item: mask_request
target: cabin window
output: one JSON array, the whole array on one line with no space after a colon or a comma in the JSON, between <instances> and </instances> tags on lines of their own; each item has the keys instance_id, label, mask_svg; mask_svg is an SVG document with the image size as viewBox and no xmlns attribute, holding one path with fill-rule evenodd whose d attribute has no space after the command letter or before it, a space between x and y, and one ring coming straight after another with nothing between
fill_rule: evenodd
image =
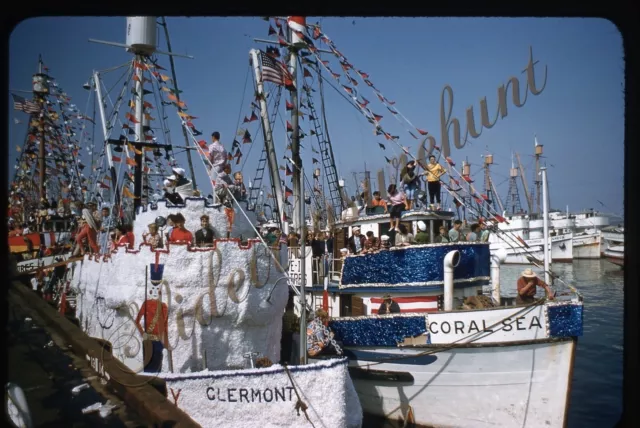
<instances>
[{"instance_id":1,"label":"cabin window","mask_svg":"<svg viewBox=\"0 0 640 428\"><path fill-rule=\"evenodd\" d=\"M379 223L379 228L377 237L379 238L384 235L390 235L390 223L386 222L388 223Z\"/></svg>"}]
</instances>

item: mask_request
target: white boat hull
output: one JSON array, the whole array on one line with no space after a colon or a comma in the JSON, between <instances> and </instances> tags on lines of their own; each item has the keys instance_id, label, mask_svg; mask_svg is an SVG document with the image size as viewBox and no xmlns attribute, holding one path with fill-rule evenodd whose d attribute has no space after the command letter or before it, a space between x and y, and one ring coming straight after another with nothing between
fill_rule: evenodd
<instances>
[{"instance_id":1,"label":"white boat hull","mask_svg":"<svg viewBox=\"0 0 640 428\"><path fill-rule=\"evenodd\" d=\"M210 371L181 374L159 373L166 382L170 400L203 427L256 428L295 427L306 427L311 426L357 428L362 427L362 409L348 371L346 358L338 359L288 367L288 372L281 366L277 364L267 368ZM307 413L310 423L303 412L295 410L299 395L301 401L308 406Z\"/></svg>"},{"instance_id":2,"label":"white boat hull","mask_svg":"<svg viewBox=\"0 0 640 428\"><path fill-rule=\"evenodd\" d=\"M624 266L624 246L619 245L611 247L604 251L604 257L610 262L619 266Z\"/></svg>"},{"instance_id":3,"label":"white boat hull","mask_svg":"<svg viewBox=\"0 0 640 428\"><path fill-rule=\"evenodd\" d=\"M532 264L529 260L530 257L534 257L539 260L543 260L544 255L542 248L537 246L528 249L516 248L505 248L507 251L507 256L504 263L507 264ZM492 252L494 249L492 247Z\"/></svg>"},{"instance_id":4,"label":"white boat hull","mask_svg":"<svg viewBox=\"0 0 640 428\"><path fill-rule=\"evenodd\" d=\"M601 257L601 238L599 232L594 234L588 234L576 236L574 234L573 243L573 259L597 259Z\"/></svg>"},{"instance_id":5,"label":"white boat hull","mask_svg":"<svg viewBox=\"0 0 640 428\"><path fill-rule=\"evenodd\" d=\"M571 371L576 340L567 339L560 341L535 341L525 344L505 344L444 350L431 356L434 361L425 365L418 365L381 363L370 366L372 370L410 373L413 378L412 382L372 380L364 379L352 371L352 377L365 413L398 420L413 420L418 426L475 427L563 427L567 416L565 412L570 394ZM411 352L416 354L429 350L429 346L418 348L390 350L379 350L387 353L398 352ZM365 366L367 361L358 360L351 362L352 367Z\"/></svg>"}]
</instances>

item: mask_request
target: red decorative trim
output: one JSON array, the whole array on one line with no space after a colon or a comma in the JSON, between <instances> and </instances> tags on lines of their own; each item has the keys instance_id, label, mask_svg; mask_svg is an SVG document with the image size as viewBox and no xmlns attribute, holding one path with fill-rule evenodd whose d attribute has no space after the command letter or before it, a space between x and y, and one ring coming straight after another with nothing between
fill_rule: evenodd
<instances>
[{"instance_id":1,"label":"red decorative trim","mask_svg":"<svg viewBox=\"0 0 640 428\"><path fill-rule=\"evenodd\" d=\"M125 254L136 254L140 253L142 247L148 247L152 253L159 254L170 254L170 246L187 246L187 251L196 253L199 252L209 252L214 251L218 248L218 243L225 242L236 242L240 250L250 250L254 244L263 242L257 238L248 240L245 246L239 238L219 238L214 239L213 247L195 247L188 241L175 241L167 242L164 248L152 249L150 244L144 242L139 244L138 250L131 250L126 248ZM116 249L112 253L117 252L118 247L128 247L128 244L121 244L116 246Z\"/></svg>"}]
</instances>

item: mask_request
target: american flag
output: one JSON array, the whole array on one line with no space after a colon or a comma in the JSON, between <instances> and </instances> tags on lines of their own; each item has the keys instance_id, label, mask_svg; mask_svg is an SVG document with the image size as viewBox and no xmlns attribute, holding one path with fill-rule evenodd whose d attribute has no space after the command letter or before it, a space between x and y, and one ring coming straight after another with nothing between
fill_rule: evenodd
<instances>
[{"instance_id":1,"label":"american flag","mask_svg":"<svg viewBox=\"0 0 640 428\"><path fill-rule=\"evenodd\" d=\"M261 51L262 65L262 75L263 81L267 81L275 83L281 85L286 86L291 80L291 76L285 65L278 61L277 62L266 54Z\"/></svg>"},{"instance_id":2,"label":"american flag","mask_svg":"<svg viewBox=\"0 0 640 428\"><path fill-rule=\"evenodd\" d=\"M434 312L438 311L438 296L415 296L413 297L393 297L393 300L397 302L400 307L401 313L413 313ZM371 307L371 314L377 314L380 306L384 300L383 298L373 297L370 299Z\"/></svg>"},{"instance_id":3,"label":"american flag","mask_svg":"<svg viewBox=\"0 0 640 428\"><path fill-rule=\"evenodd\" d=\"M38 113L42 110L39 104L14 94L12 94L14 101L14 109L22 111L26 113Z\"/></svg>"}]
</instances>

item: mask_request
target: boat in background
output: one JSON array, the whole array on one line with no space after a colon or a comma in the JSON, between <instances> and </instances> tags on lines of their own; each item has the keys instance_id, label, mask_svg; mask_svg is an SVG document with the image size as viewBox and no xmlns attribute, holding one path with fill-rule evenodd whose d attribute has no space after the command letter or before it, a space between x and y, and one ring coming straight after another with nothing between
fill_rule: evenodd
<instances>
[{"instance_id":1,"label":"boat in background","mask_svg":"<svg viewBox=\"0 0 640 428\"><path fill-rule=\"evenodd\" d=\"M502 249L507 252L505 264L530 264L532 257L539 261L543 259L544 243L542 229L543 220L538 218L534 215L518 214L510 216L505 216L507 222L499 223L497 228L506 233L503 235L492 233L489 238L492 251ZM551 250L551 262L571 262L573 258L573 234L570 232L557 234L553 229L548 239L548 244ZM515 239L504 239L504 235L507 235Z\"/></svg>"},{"instance_id":2,"label":"boat in background","mask_svg":"<svg viewBox=\"0 0 640 428\"><path fill-rule=\"evenodd\" d=\"M604 251L604 258L608 261L619 266L624 267L624 244L621 245L611 246Z\"/></svg>"},{"instance_id":3,"label":"boat in background","mask_svg":"<svg viewBox=\"0 0 640 428\"><path fill-rule=\"evenodd\" d=\"M623 226L617 225L619 226L609 226L602 229L602 248L603 252L607 250L612 247L623 245L625 241L624 230Z\"/></svg>"}]
</instances>

